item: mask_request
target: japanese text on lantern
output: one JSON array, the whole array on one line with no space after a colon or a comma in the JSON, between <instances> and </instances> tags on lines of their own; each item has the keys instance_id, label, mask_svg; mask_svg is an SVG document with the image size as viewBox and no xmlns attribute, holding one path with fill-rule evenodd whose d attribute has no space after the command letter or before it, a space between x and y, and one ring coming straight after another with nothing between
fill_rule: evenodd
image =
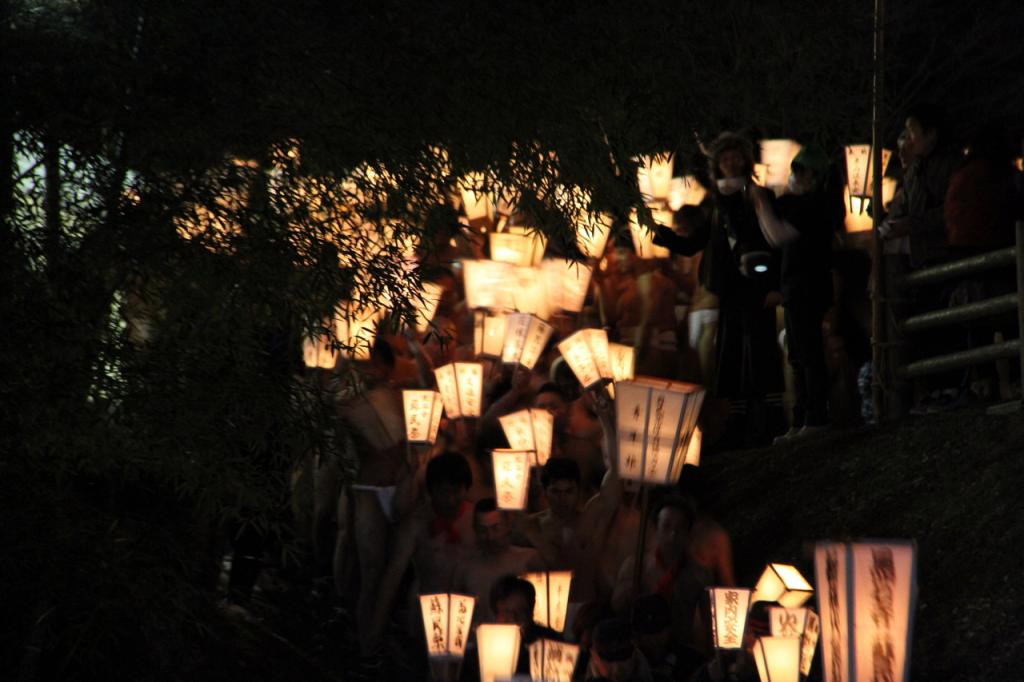
<instances>
[{"instance_id":1,"label":"japanese text on lantern","mask_svg":"<svg viewBox=\"0 0 1024 682\"><path fill-rule=\"evenodd\" d=\"M828 663L831 673L831 680L839 681L844 679L844 667L842 654L844 643L843 626L840 617L838 559L837 551L833 548L828 548L826 555L826 574L828 586L829 617L829 634L831 646L831 659Z\"/></svg>"},{"instance_id":2,"label":"japanese text on lantern","mask_svg":"<svg viewBox=\"0 0 1024 682\"><path fill-rule=\"evenodd\" d=\"M895 679L894 665L895 661L895 650L892 633L894 603L895 567L891 549L887 547L872 549L871 586L871 617L875 627L875 639L872 646L873 680L888 682Z\"/></svg>"},{"instance_id":3,"label":"japanese text on lantern","mask_svg":"<svg viewBox=\"0 0 1024 682\"><path fill-rule=\"evenodd\" d=\"M651 431L653 435L649 449L648 476L654 478L657 474L657 469L661 452L662 435L661 432L664 420L665 410L665 396L660 394L656 397L654 419Z\"/></svg>"},{"instance_id":4,"label":"japanese text on lantern","mask_svg":"<svg viewBox=\"0 0 1024 682\"><path fill-rule=\"evenodd\" d=\"M721 639L723 648L738 648L741 644L741 638L742 634L739 630L739 593L735 591L731 590L725 593L725 613L723 621L725 631Z\"/></svg>"},{"instance_id":5,"label":"japanese text on lantern","mask_svg":"<svg viewBox=\"0 0 1024 682\"><path fill-rule=\"evenodd\" d=\"M428 636L431 655L443 655L447 653L447 603L442 605L442 597L447 602L447 595L431 595L429 603L430 632Z\"/></svg>"},{"instance_id":6,"label":"japanese text on lantern","mask_svg":"<svg viewBox=\"0 0 1024 682\"><path fill-rule=\"evenodd\" d=\"M467 626L472 612L472 599L464 596L453 595L454 607L450 649L453 654L461 655L465 651Z\"/></svg>"}]
</instances>

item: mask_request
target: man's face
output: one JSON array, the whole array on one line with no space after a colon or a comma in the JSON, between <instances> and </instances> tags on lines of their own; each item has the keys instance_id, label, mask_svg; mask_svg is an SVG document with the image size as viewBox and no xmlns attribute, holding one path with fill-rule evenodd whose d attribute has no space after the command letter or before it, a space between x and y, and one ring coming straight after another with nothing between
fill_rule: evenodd
<instances>
[{"instance_id":1,"label":"man's face","mask_svg":"<svg viewBox=\"0 0 1024 682\"><path fill-rule=\"evenodd\" d=\"M718 164L719 171L724 178L730 178L743 177L746 173L746 162L742 153L739 150L731 149L723 152L719 155Z\"/></svg>"},{"instance_id":2,"label":"man's face","mask_svg":"<svg viewBox=\"0 0 1024 682\"><path fill-rule=\"evenodd\" d=\"M448 482L442 482L434 485L429 491L431 503L434 510L437 515L447 518L454 518L465 499L467 488Z\"/></svg>"},{"instance_id":3,"label":"man's face","mask_svg":"<svg viewBox=\"0 0 1024 682\"><path fill-rule=\"evenodd\" d=\"M498 624L515 624L524 629L531 623L533 618L532 607L524 595L518 593L514 593L503 599L497 599L495 617Z\"/></svg>"},{"instance_id":4,"label":"man's face","mask_svg":"<svg viewBox=\"0 0 1024 682\"><path fill-rule=\"evenodd\" d=\"M579 486L575 481L567 480L556 480L544 489L551 511L555 516L564 517L569 516L576 511L579 501Z\"/></svg>"},{"instance_id":5,"label":"man's face","mask_svg":"<svg viewBox=\"0 0 1024 682\"><path fill-rule=\"evenodd\" d=\"M629 274L633 268L634 253L627 248L623 247L618 247L614 250L615 256L614 265L618 274Z\"/></svg>"},{"instance_id":6,"label":"man's face","mask_svg":"<svg viewBox=\"0 0 1024 682\"><path fill-rule=\"evenodd\" d=\"M658 547L664 550L678 552L684 547L688 537L689 523L687 516L682 510L672 507L666 507L659 512L657 519L656 534Z\"/></svg>"},{"instance_id":7,"label":"man's face","mask_svg":"<svg viewBox=\"0 0 1024 682\"><path fill-rule=\"evenodd\" d=\"M486 552L496 553L506 548L509 543L508 527L503 512L495 511L476 515L474 519L474 527L478 546Z\"/></svg>"},{"instance_id":8,"label":"man's face","mask_svg":"<svg viewBox=\"0 0 1024 682\"><path fill-rule=\"evenodd\" d=\"M936 144L937 138L937 130L926 130L919 120L913 117L908 117L905 122L905 129L907 133L907 143L911 157L917 157L924 156L930 153Z\"/></svg>"},{"instance_id":9,"label":"man's face","mask_svg":"<svg viewBox=\"0 0 1024 682\"><path fill-rule=\"evenodd\" d=\"M537 395L534 402L534 407L548 410L555 418L555 427L557 431L563 430L568 416L568 404L556 393L548 391Z\"/></svg>"}]
</instances>

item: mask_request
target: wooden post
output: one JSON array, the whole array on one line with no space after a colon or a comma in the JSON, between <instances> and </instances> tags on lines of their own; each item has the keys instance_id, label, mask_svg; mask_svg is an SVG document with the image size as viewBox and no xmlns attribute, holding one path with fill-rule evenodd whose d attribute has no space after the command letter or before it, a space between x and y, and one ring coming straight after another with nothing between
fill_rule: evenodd
<instances>
[{"instance_id":1,"label":"wooden post","mask_svg":"<svg viewBox=\"0 0 1024 682\"><path fill-rule=\"evenodd\" d=\"M884 0L875 0L874 23L872 130L872 163L874 171L872 193L873 241L872 352L872 393L873 409L876 422L880 423L885 419L887 406L885 396L890 374L895 368L890 367L886 328L886 294L883 247L878 232L881 215L882 181L882 155L883 133L882 129L884 69Z\"/></svg>"},{"instance_id":2,"label":"wooden post","mask_svg":"<svg viewBox=\"0 0 1024 682\"><path fill-rule=\"evenodd\" d=\"M635 556L633 594L634 598L640 595L640 591L642 584L642 579L648 521L649 503L649 496L647 486L641 483L641 513L640 526Z\"/></svg>"}]
</instances>

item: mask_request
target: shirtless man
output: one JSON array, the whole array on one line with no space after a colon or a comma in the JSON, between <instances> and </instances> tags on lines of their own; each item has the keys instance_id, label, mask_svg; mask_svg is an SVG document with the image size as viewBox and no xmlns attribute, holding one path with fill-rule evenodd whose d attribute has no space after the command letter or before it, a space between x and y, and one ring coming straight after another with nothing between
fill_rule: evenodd
<instances>
[{"instance_id":1,"label":"shirtless man","mask_svg":"<svg viewBox=\"0 0 1024 682\"><path fill-rule=\"evenodd\" d=\"M711 577L708 571L695 562L688 553L690 534L694 518L693 512L685 498L669 497L661 503L654 518L656 522L653 540L643 558L639 594L634 589L636 564L634 556L623 562L612 599L612 608L619 613L626 613L635 597L651 594L660 594L668 600L672 608L674 643L678 646L698 647L704 641L701 612L698 607L705 588L711 584Z\"/></svg>"},{"instance_id":2,"label":"shirtless man","mask_svg":"<svg viewBox=\"0 0 1024 682\"><path fill-rule=\"evenodd\" d=\"M508 515L518 513L497 509L495 498L491 497L478 501L474 508L473 523L476 540L476 548L468 553L456 569L455 591L476 596L478 606L474 613L474 622L491 622L493 615L489 609L488 598L491 588L500 577L507 574L518 575L531 571L544 570L544 565L539 553L533 548L513 546L510 541L510 523Z\"/></svg>"},{"instance_id":3,"label":"shirtless man","mask_svg":"<svg viewBox=\"0 0 1024 682\"><path fill-rule=\"evenodd\" d=\"M474 542L471 507L465 498L472 483L472 474L464 457L456 453L444 453L429 461L426 470L426 487L430 504L422 505L400 524L395 531L387 567L382 576L372 619L360 619L360 623L370 623L361 642L365 655L371 653L380 643L395 603L402 578L410 562L414 565L417 581L416 591L421 594L452 592L456 568L473 546Z\"/></svg>"}]
</instances>

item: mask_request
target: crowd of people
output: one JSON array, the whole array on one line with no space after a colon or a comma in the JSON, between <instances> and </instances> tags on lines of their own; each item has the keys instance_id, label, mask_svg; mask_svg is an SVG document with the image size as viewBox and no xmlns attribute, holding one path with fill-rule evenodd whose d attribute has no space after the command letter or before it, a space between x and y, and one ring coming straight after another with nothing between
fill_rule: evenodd
<instances>
[{"instance_id":1,"label":"crowd of people","mask_svg":"<svg viewBox=\"0 0 1024 682\"><path fill-rule=\"evenodd\" d=\"M457 360L479 360L474 353L474 311L467 307L455 247L424 272L444 290L429 333L379 333L368 360L359 361L360 391L336 386L331 371L309 369L310 379L334 390L339 425L336 447L360 463L354 481L346 483L336 453L321 453L296 472L296 515L311 546L316 570L352 608L362 653L372 659L396 630L426 643L417 594L458 593L475 597L474 623L517 623L523 632L519 671L529 674L528 645L541 638L579 643L578 680L723 680L728 666L739 679L758 679L748 652L723 662L711 645L706 587L735 585L730 537L703 503L696 470L686 467L678 485L651 491L652 503L644 507L638 487L619 478L614 455L614 407L604 387L585 391L559 353L556 343L580 327L605 328L609 338L636 348L637 374L704 384L710 395L700 419L706 442L721 447L752 447L816 436L832 426L857 424L861 411L857 374L870 365L869 261L865 253L836 247L845 212L831 157L813 145L804 146L792 161L789 188L779 196L753 181L756 146L742 135L725 133L706 147L708 199L675 212L673 225L659 227L654 242L671 250L670 259L640 259L626 231L598 262L584 313L554 319L555 332L539 362L530 370L485 359L484 411L478 419L445 420L433 446L413 446L406 443L401 389L433 387L432 369ZM1012 242L1012 218L1020 212L1020 174L982 137L965 155L951 151L934 109L924 108L909 115L899 152L903 180L880 227L889 267L918 268L966 250L986 250ZM555 418L551 458L532 475L527 511L505 511L496 504L490 451L508 446L498 418L526 407L548 410ZM521 576L541 570L572 570L567 623L561 633L534 621L535 587ZM244 603L255 579L236 547L231 598ZM746 643L767 630L765 603L753 607ZM469 641L460 679L478 679L475 643ZM936 290L907 305L937 307L948 302L950 293ZM425 645L414 654L427 672ZM649 538L638 553L638 537Z\"/></svg>"}]
</instances>

